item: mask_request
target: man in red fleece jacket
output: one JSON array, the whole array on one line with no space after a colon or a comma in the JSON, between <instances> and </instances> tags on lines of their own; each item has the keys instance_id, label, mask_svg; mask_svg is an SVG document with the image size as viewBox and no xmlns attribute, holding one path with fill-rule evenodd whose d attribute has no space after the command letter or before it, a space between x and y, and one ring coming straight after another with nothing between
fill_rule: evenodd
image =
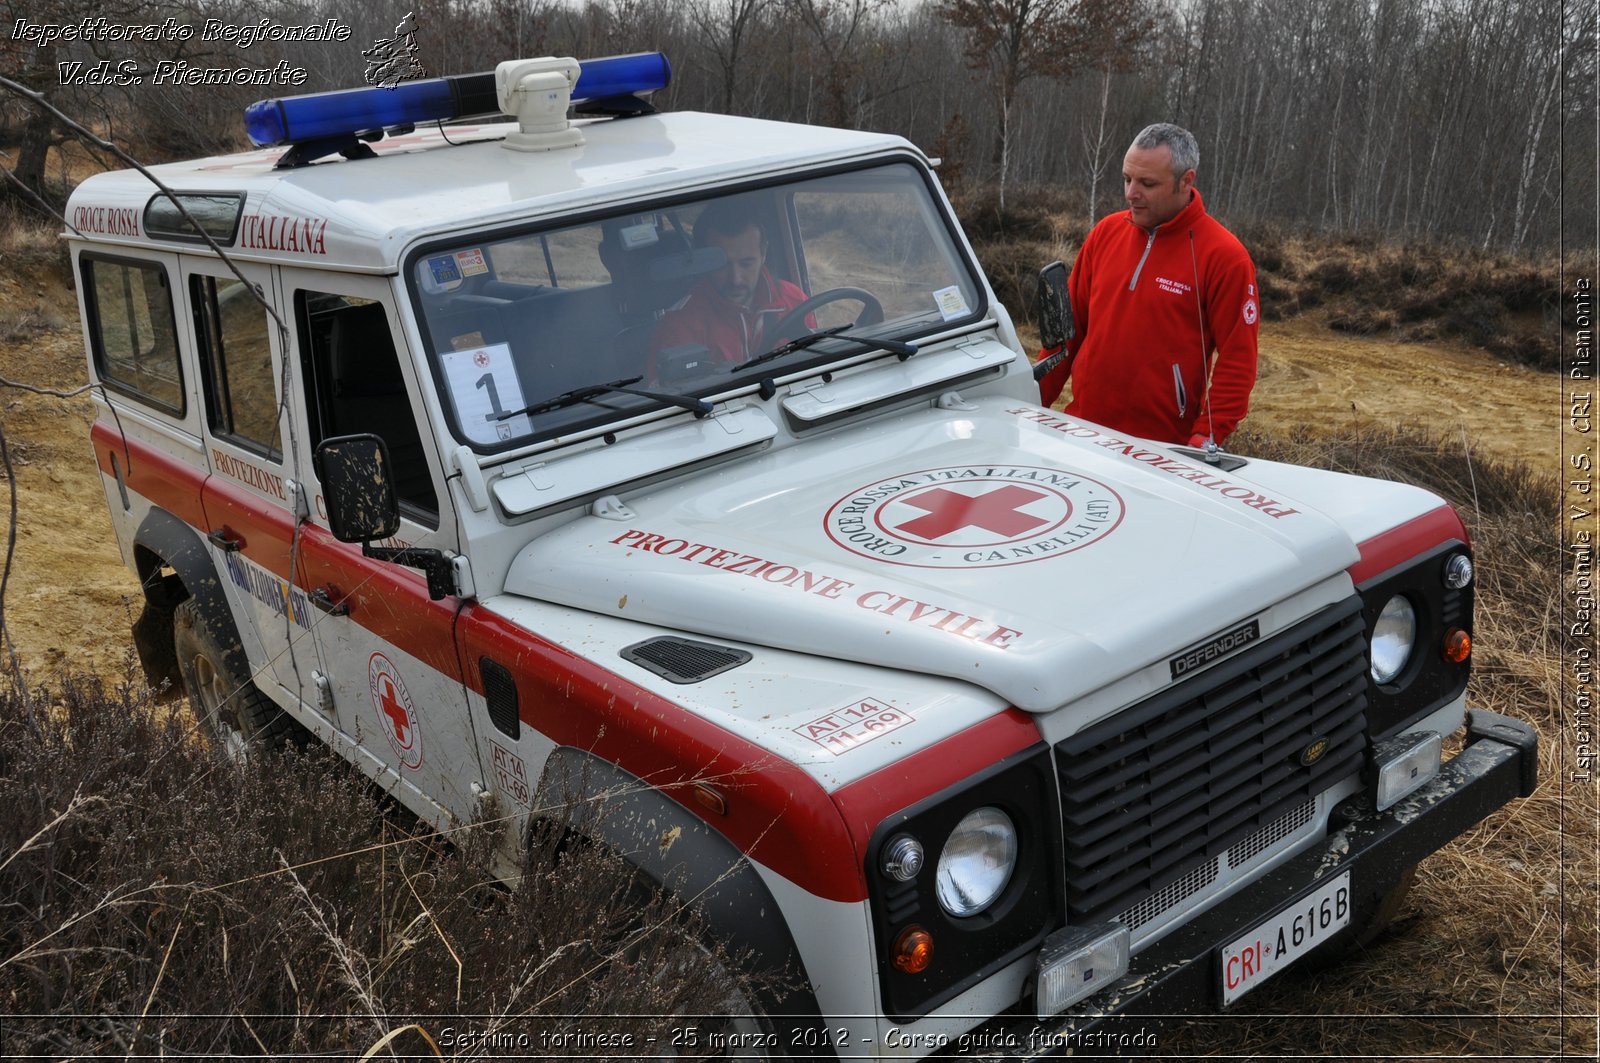
<instances>
[{"instance_id":1,"label":"man in red fleece jacket","mask_svg":"<svg viewBox=\"0 0 1600 1063\"><path fill-rule=\"evenodd\" d=\"M1123 175L1128 211L1109 215L1094 227L1079 253L1068 283L1076 327L1066 360L1041 381L1041 403L1052 405L1071 376L1074 394L1066 412L1134 436L1203 447L1212 438L1220 446L1244 418L1256 376L1259 302L1254 265L1240 241L1207 213L1194 181L1200 155L1193 135L1179 127L1161 122L1141 130L1124 158Z\"/></svg>"},{"instance_id":2,"label":"man in red fleece jacket","mask_svg":"<svg viewBox=\"0 0 1600 1063\"><path fill-rule=\"evenodd\" d=\"M773 340L765 334L787 311L807 300L803 289L774 275L765 267L769 243L754 212L738 199L715 202L703 211L692 228L695 246L720 248L726 256L726 265L703 278L683 303L665 315L652 338L650 376L656 379L656 355L670 348L692 344L707 348L718 362L740 362L763 352ZM815 319L807 316L807 328L815 328Z\"/></svg>"}]
</instances>

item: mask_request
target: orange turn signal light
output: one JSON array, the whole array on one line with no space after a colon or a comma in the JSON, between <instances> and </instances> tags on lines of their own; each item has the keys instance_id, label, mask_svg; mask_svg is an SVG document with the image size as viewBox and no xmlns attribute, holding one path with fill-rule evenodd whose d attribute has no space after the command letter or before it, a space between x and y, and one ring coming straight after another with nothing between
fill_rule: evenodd
<instances>
[{"instance_id":1,"label":"orange turn signal light","mask_svg":"<svg viewBox=\"0 0 1600 1063\"><path fill-rule=\"evenodd\" d=\"M893 947L892 961L895 968L905 973L918 974L927 969L933 957L933 941L930 933L919 925L913 925L906 928L896 937Z\"/></svg>"},{"instance_id":2,"label":"orange turn signal light","mask_svg":"<svg viewBox=\"0 0 1600 1063\"><path fill-rule=\"evenodd\" d=\"M1465 662L1471 654L1471 639L1469 634L1462 629L1454 628L1447 633L1444 642L1443 654L1446 660L1458 664Z\"/></svg>"}]
</instances>

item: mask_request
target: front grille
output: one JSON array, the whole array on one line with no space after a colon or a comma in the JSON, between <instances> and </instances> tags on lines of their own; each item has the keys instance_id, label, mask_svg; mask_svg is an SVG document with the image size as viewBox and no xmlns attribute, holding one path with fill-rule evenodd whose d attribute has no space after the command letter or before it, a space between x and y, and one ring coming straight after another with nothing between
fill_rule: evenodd
<instances>
[{"instance_id":1,"label":"front grille","mask_svg":"<svg viewBox=\"0 0 1600 1063\"><path fill-rule=\"evenodd\" d=\"M1136 931L1165 914L1193 896L1213 886L1225 872L1237 871L1257 857L1304 830L1311 822L1316 810L1316 801L1308 801L1247 837L1226 851L1226 869L1223 858L1215 857L1189 870L1185 874L1121 913L1117 918L1131 931Z\"/></svg>"},{"instance_id":2,"label":"front grille","mask_svg":"<svg viewBox=\"0 0 1600 1063\"><path fill-rule=\"evenodd\" d=\"M1361 766L1366 745L1367 657L1360 598L1352 597L1055 746L1065 828L1065 871L1068 909L1072 920L1092 921L1115 916L1188 875ZM1308 767L1300 761L1317 739L1327 739L1327 750Z\"/></svg>"},{"instance_id":3,"label":"front grille","mask_svg":"<svg viewBox=\"0 0 1600 1063\"><path fill-rule=\"evenodd\" d=\"M1230 868L1241 868L1257 857L1272 849L1285 839L1298 833L1310 823L1316 808L1316 801L1308 801L1229 849L1227 853L1227 862Z\"/></svg>"}]
</instances>

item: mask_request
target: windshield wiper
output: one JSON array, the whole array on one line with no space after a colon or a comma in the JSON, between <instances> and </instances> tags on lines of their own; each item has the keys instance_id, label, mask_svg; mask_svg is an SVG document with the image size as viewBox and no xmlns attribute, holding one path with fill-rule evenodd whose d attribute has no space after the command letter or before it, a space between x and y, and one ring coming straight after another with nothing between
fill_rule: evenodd
<instances>
[{"instance_id":1,"label":"windshield wiper","mask_svg":"<svg viewBox=\"0 0 1600 1063\"><path fill-rule=\"evenodd\" d=\"M713 413L714 405L705 399L630 387L644 378L639 375L608 382L581 386L510 412L500 414L493 420L502 421L518 416L538 414L592 400L603 394L620 393L640 396L693 412L697 418Z\"/></svg>"},{"instance_id":2,"label":"windshield wiper","mask_svg":"<svg viewBox=\"0 0 1600 1063\"><path fill-rule=\"evenodd\" d=\"M903 360L918 352L914 345L902 341L845 333L854 325L847 324L822 329L783 343L768 351L733 367L731 371L735 374L809 347L825 338L836 338L861 344L870 349L878 349L894 353Z\"/></svg>"}]
</instances>

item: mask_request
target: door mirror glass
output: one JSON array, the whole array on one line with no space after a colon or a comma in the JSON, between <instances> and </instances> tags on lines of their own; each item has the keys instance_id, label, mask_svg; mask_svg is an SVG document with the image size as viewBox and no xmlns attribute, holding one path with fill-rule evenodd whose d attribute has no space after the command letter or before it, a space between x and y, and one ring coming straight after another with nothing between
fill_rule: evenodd
<instances>
[{"instance_id":1,"label":"door mirror glass","mask_svg":"<svg viewBox=\"0 0 1600 1063\"><path fill-rule=\"evenodd\" d=\"M349 543L365 543L395 536L400 528L399 507L392 479L392 467L385 441L376 435L364 433L326 439L315 450L316 471L323 487L330 529L338 540Z\"/></svg>"},{"instance_id":2,"label":"door mirror glass","mask_svg":"<svg viewBox=\"0 0 1600 1063\"><path fill-rule=\"evenodd\" d=\"M1068 272L1066 266L1059 260L1048 265L1039 272L1036 304L1041 338L1041 346L1047 350L1064 346L1074 336L1074 322L1067 286Z\"/></svg>"}]
</instances>

